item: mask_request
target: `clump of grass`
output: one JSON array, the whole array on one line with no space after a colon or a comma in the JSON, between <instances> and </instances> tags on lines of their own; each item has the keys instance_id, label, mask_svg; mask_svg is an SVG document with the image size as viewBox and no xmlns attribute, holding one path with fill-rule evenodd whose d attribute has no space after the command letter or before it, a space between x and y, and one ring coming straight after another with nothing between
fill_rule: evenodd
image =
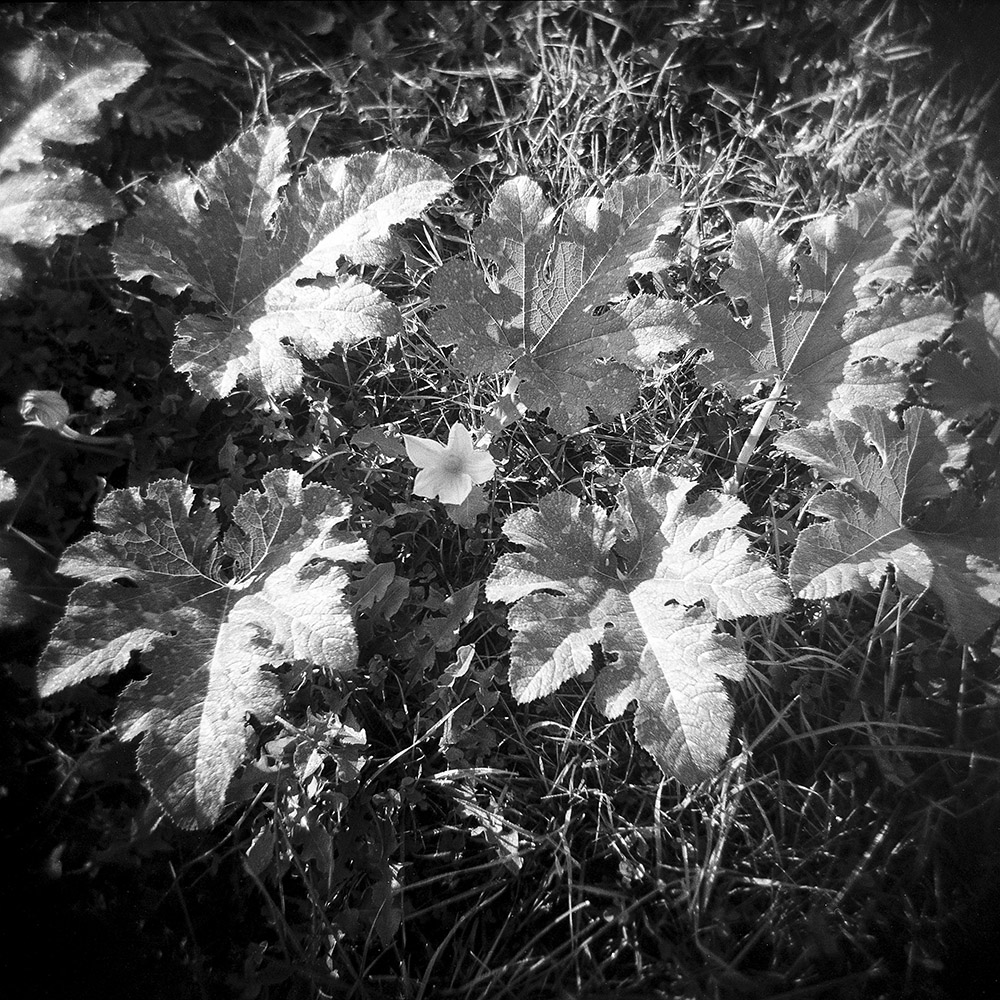
<instances>
[{"instance_id":1,"label":"clump of grass","mask_svg":"<svg viewBox=\"0 0 1000 1000\"><path fill-rule=\"evenodd\" d=\"M888 3L854 40L849 53L849 72L833 77L820 91L781 104L773 111L785 135L787 171L804 174L815 190L843 190L843 185L879 184L913 203L926 278L963 300L996 281L1000 187L996 164L987 154L985 138L997 94L987 80L958 93L953 85L959 66L934 61L934 22L896 3Z\"/></svg>"}]
</instances>

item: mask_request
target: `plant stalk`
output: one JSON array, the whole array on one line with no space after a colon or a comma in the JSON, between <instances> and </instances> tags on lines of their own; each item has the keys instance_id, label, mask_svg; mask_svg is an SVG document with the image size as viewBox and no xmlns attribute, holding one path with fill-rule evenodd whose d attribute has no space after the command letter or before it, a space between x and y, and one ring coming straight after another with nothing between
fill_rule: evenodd
<instances>
[{"instance_id":1,"label":"plant stalk","mask_svg":"<svg viewBox=\"0 0 1000 1000\"><path fill-rule=\"evenodd\" d=\"M773 414L776 407L784 392L786 382L781 378L777 378L771 392L761 407L756 420L737 458L733 475L725 485L725 493L736 494L739 490L743 476L751 457Z\"/></svg>"}]
</instances>

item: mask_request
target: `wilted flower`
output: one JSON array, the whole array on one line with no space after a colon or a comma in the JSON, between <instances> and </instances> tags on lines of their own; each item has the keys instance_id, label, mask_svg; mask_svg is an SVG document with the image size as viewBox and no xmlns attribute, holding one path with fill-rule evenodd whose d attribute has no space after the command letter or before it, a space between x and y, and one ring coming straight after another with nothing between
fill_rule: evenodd
<instances>
[{"instance_id":1,"label":"wilted flower","mask_svg":"<svg viewBox=\"0 0 1000 1000\"><path fill-rule=\"evenodd\" d=\"M461 504L468 497L473 485L486 482L494 476L496 467L493 459L488 453L475 447L469 430L461 423L450 427L447 445L428 439L403 434L408 458L420 469L414 482L414 494L429 498L438 497L444 504Z\"/></svg>"},{"instance_id":2,"label":"wilted flower","mask_svg":"<svg viewBox=\"0 0 1000 1000\"><path fill-rule=\"evenodd\" d=\"M72 441L91 447L99 448L129 440L123 437L114 437L82 434L69 426L68 421L72 415L68 404L58 391L47 390L29 390L23 394L19 402L19 413L26 424L51 430Z\"/></svg>"},{"instance_id":3,"label":"wilted flower","mask_svg":"<svg viewBox=\"0 0 1000 1000\"><path fill-rule=\"evenodd\" d=\"M19 413L27 424L42 427L62 433L70 416L69 405L58 392L49 390L29 390L22 395L19 405Z\"/></svg>"}]
</instances>

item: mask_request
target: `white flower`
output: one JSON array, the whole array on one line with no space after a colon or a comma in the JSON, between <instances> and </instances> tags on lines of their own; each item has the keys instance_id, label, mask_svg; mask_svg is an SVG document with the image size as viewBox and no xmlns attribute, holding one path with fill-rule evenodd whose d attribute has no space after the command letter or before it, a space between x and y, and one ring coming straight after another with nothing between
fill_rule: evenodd
<instances>
[{"instance_id":1,"label":"white flower","mask_svg":"<svg viewBox=\"0 0 1000 1000\"><path fill-rule=\"evenodd\" d=\"M450 428L447 446L436 441L403 434L408 458L420 469L414 482L414 494L429 498L437 497L445 504L461 504L468 497L474 483L479 484L486 482L494 476L496 467L493 458L486 452L475 448L469 431L463 424L455 424Z\"/></svg>"}]
</instances>

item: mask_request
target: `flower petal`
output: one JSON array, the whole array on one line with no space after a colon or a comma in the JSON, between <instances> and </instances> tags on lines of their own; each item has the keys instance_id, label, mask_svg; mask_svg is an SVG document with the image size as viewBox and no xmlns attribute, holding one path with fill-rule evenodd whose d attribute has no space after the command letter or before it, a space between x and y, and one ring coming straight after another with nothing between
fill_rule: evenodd
<instances>
[{"instance_id":1,"label":"flower petal","mask_svg":"<svg viewBox=\"0 0 1000 1000\"><path fill-rule=\"evenodd\" d=\"M464 460L473 450L474 446L470 431L462 423L456 423L450 427L447 449L450 453L461 456Z\"/></svg>"},{"instance_id":2,"label":"flower petal","mask_svg":"<svg viewBox=\"0 0 1000 1000\"><path fill-rule=\"evenodd\" d=\"M447 483L451 477L440 469L430 468L418 472L414 482L413 491L415 495L432 499L436 497L441 487Z\"/></svg>"},{"instance_id":3,"label":"flower petal","mask_svg":"<svg viewBox=\"0 0 1000 1000\"><path fill-rule=\"evenodd\" d=\"M418 473L414 483L413 491L415 495L431 498L437 498L446 503L462 503L472 489L472 478L463 472L447 472L437 469L425 469Z\"/></svg>"},{"instance_id":4,"label":"flower petal","mask_svg":"<svg viewBox=\"0 0 1000 1000\"><path fill-rule=\"evenodd\" d=\"M462 504L470 493L473 485L472 476L460 471L449 476L447 482L442 484L438 491L438 495L442 503L453 504Z\"/></svg>"},{"instance_id":5,"label":"flower petal","mask_svg":"<svg viewBox=\"0 0 1000 1000\"><path fill-rule=\"evenodd\" d=\"M433 467L439 464L446 451L445 446L434 440L403 434L404 443L408 457L413 464L419 468Z\"/></svg>"},{"instance_id":6,"label":"flower petal","mask_svg":"<svg viewBox=\"0 0 1000 1000\"><path fill-rule=\"evenodd\" d=\"M464 464L463 470L469 474L473 481L478 484L486 482L493 478L496 472L496 463L490 454L483 450L476 450Z\"/></svg>"}]
</instances>

